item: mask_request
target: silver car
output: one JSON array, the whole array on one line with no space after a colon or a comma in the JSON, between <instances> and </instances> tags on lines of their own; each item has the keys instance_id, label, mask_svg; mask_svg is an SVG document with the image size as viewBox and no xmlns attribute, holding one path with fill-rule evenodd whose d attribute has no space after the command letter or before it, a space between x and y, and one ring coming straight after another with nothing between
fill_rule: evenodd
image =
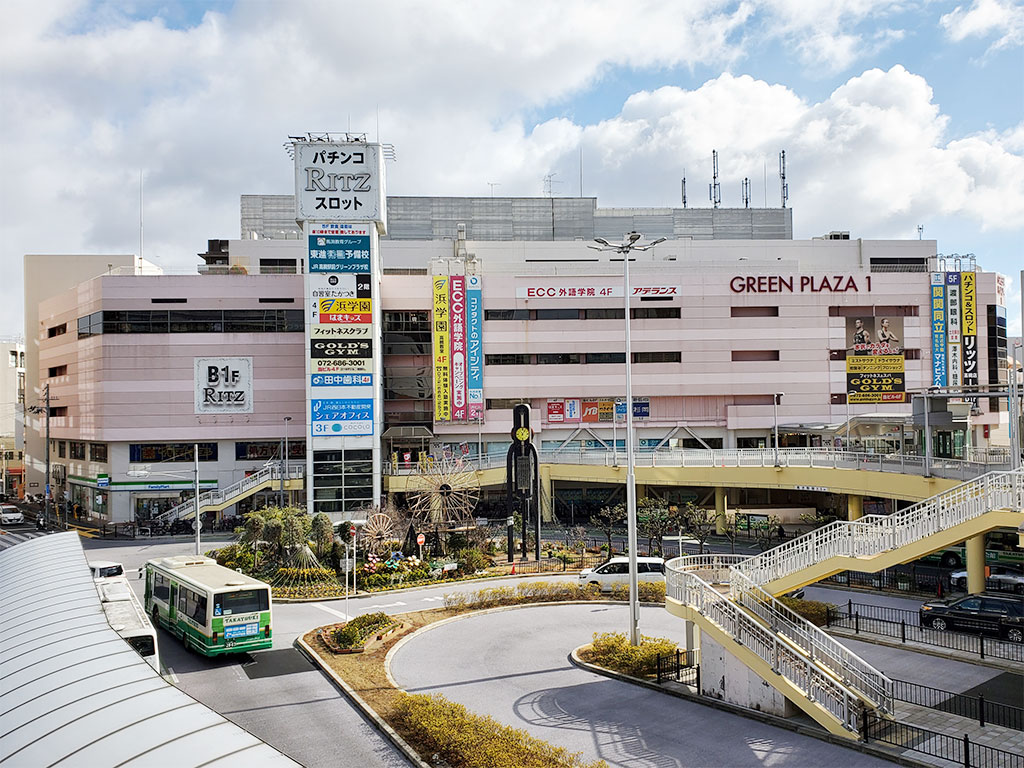
<instances>
[{"instance_id":1,"label":"silver car","mask_svg":"<svg viewBox=\"0 0 1024 768\"><path fill-rule=\"evenodd\" d=\"M12 505L0 505L0 524L8 525L13 524L19 524L24 523L24 515L18 508Z\"/></svg>"},{"instance_id":2,"label":"silver car","mask_svg":"<svg viewBox=\"0 0 1024 768\"><path fill-rule=\"evenodd\" d=\"M1010 591L1020 594L1024 594L1024 569L1014 566L1000 565L987 566L989 573L985 580L986 588L1001 591ZM960 570L950 574L951 584L959 590L967 590L967 570Z\"/></svg>"}]
</instances>

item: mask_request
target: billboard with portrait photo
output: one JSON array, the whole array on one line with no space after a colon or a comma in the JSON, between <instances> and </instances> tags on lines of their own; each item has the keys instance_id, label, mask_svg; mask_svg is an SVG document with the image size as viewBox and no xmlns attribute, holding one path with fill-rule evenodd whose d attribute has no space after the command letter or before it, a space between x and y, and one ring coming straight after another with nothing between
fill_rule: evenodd
<instances>
[{"instance_id":1,"label":"billboard with portrait photo","mask_svg":"<svg viewBox=\"0 0 1024 768\"><path fill-rule=\"evenodd\" d=\"M905 389L904 326L903 317L863 315L846 318L846 349L847 395L849 403L902 403L906 401Z\"/></svg>"},{"instance_id":2,"label":"billboard with portrait photo","mask_svg":"<svg viewBox=\"0 0 1024 768\"><path fill-rule=\"evenodd\" d=\"M884 316L874 317L869 315L846 317L846 345L847 355L863 356L868 355L884 355L903 354L904 346L904 319L898 316Z\"/></svg>"}]
</instances>

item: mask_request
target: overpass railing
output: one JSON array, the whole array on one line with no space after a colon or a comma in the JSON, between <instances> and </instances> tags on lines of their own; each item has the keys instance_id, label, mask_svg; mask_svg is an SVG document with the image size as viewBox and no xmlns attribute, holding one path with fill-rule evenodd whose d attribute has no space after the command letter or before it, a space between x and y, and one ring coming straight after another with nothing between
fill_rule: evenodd
<instances>
[{"instance_id":1,"label":"overpass railing","mask_svg":"<svg viewBox=\"0 0 1024 768\"><path fill-rule=\"evenodd\" d=\"M198 499L200 509L224 505L235 498L244 496L267 481L280 481L282 477L282 469L279 464L262 467L262 469L223 489L218 489L202 493ZM194 497L153 517L157 520L167 522L179 519L190 519L195 515L196 501ZM300 479L304 477L305 471L304 463L291 462L284 477L288 479Z\"/></svg>"},{"instance_id":2,"label":"overpass railing","mask_svg":"<svg viewBox=\"0 0 1024 768\"><path fill-rule=\"evenodd\" d=\"M785 448L778 451L778 467L861 469L873 471L925 475L924 457L912 454L878 454L819 448ZM671 449L651 451L636 451L635 466L642 467L776 467L776 452L772 449L716 449L712 450ZM625 466L626 450L574 450L544 449L538 452L541 463L601 466ZM994 470L1004 470L1010 468L1000 453L984 462L934 458L930 462L930 475L949 479L968 480ZM505 468L507 455L490 453L481 457L467 457L462 460L478 470ZM384 471L392 475L420 474L426 467L415 462L387 462Z\"/></svg>"}]
</instances>

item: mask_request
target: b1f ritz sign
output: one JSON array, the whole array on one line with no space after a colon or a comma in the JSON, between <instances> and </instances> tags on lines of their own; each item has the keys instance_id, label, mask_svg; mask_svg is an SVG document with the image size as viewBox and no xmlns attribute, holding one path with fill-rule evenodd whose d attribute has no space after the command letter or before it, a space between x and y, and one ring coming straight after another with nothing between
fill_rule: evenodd
<instances>
[{"instance_id":1,"label":"b1f ritz sign","mask_svg":"<svg viewBox=\"0 0 1024 768\"><path fill-rule=\"evenodd\" d=\"M194 405L196 414L240 413L253 414L253 366L251 357L236 357L232 358L194 358Z\"/></svg>"}]
</instances>

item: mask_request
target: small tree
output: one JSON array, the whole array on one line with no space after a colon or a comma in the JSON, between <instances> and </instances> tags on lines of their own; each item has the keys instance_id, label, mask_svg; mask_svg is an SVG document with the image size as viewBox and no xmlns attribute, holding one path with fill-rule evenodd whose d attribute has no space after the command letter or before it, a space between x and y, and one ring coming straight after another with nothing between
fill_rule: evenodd
<instances>
[{"instance_id":1,"label":"small tree","mask_svg":"<svg viewBox=\"0 0 1024 768\"><path fill-rule=\"evenodd\" d=\"M612 506L606 506L602 507L595 513L591 517L592 522L606 535L608 550L608 557L611 558L612 548L612 537L615 531L626 518L626 510L624 505L620 503Z\"/></svg>"},{"instance_id":2,"label":"small tree","mask_svg":"<svg viewBox=\"0 0 1024 768\"><path fill-rule=\"evenodd\" d=\"M318 557L322 558L331 553L334 536L334 531L332 522L328 516L324 513L319 513L313 517L311 525L311 537Z\"/></svg>"},{"instance_id":3,"label":"small tree","mask_svg":"<svg viewBox=\"0 0 1024 768\"><path fill-rule=\"evenodd\" d=\"M685 507L684 514L689 532L700 544L699 553L703 555L706 541L716 529L717 514L716 510L699 507L691 501L687 501Z\"/></svg>"},{"instance_id":4,"label":"small tree","mask_svg":"<svg viewBox=\"0 0 1024 768\"><path fill-rule=\"evenodd\" d=\"M775 542L779 540L779 531L781 527L781 521L779 517L771 514L765 521L759 523L754 527L755 543L760 551L765 551L773 547Z\"/></svg>"},{"instance_id":5,"label":"small tree","mask_svg":"<svg viewBox=\"0 0 1024 768\"><path fill-rule=\"evenodd\" d=\"M730 552L735 555L735 547L740 528L740 514L733 512L726 512L724 520L724 533L730 542Z\"/></svg>"},{"instance_id":6,"label":"small tree","mask_svg":"<svg viewBox=\"0 0 1024 768\"><path fill-rule=\"evenodd\" d=\"M648 553L652 555L652 541L657 541L659 553L662 549L665 536L672 530L677 527L677 517L665 502L654 498L644 498L638 502L638 526L641 533L648 539Z\"/></svg>"}]
</instances>

